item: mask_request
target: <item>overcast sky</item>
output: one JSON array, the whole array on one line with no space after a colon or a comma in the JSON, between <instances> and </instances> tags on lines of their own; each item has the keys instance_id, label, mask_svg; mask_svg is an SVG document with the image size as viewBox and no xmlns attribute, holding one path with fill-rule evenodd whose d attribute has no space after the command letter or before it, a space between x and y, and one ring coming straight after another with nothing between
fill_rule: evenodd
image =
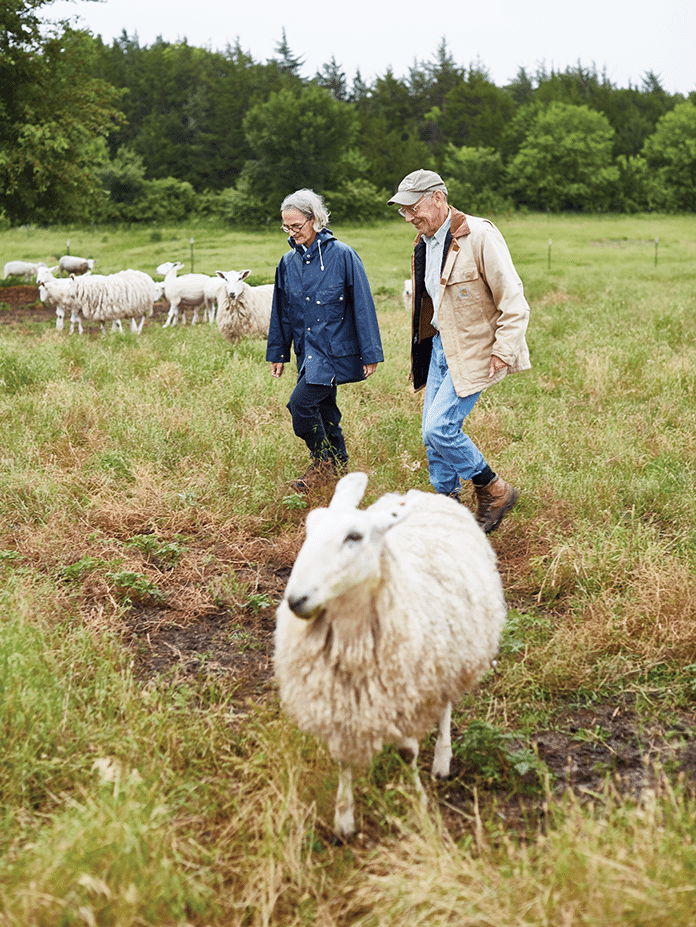
<instances>
[{"instance_id":1,"label":"overcast sky","mask_svg":"<svg viewBox=\"0 0 696 927\"><path fill-rule=\"evenodd\" d=\"M414 62L432 61L443 37L456 64L467 67L478 63L486 68L495 85L502 86L514 78L521 66L532 77L539 66L557 70L576 65L594 66L618 87L639 86L646 71L657 73L666 92L687 94L696 89L696 2L692 0L586 0L582 3L559 0L462 0L446 3L421 0L346 0L342 2L299 2L295 0L208 0L105 0L98 2L57 0L42 10L51 20L77 15L76 26L86 28L109 44L125 30L131 37L137 35L140 46L149 46L159 37L168 42L186 41L191 45L223 51L239 39L242 49L260 64L274 56L284 28L291 53L304 60L302 75L309 79L333 57L345 73L350 87L357 70L368 84L391 67L396 77L406 77Z\"/></svg>"}]
</instances>

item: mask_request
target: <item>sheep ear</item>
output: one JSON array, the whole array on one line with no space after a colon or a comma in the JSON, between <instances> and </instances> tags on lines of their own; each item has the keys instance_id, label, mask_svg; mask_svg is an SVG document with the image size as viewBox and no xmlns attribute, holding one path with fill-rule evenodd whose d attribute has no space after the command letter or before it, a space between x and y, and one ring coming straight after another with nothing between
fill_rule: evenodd
<instances>
[{"instance_id":1,"label":"sheep ear","mask_svg":"<svg viewBox=\"0 0 696 927\"><path fill-rule=\"evenodd\" d=\"M218 270L215 272L217 276L223 279L227 279L225 277L225 272L223 272Z\"/></svg>"},{"instance_id":2,"label":"sheep ear","mask_svg":"<svg viewBox=\"0 0 696 927\"><path fill-rule=\"evenodd\" d=\"M340 479L335 488L333 496L328 509L345 508L357 508L364 495L368 481L368 477L366 473L356 471L348 474Z\"/></svg>"},{"instance_id":3,"label":"sheep ear","mask_svg":"<svg viewBox=\"0 0 696 927\"><path fill-rule=\"evenodd\" d=\"M248 277L250 276L252 271L250 269L246 269L239 272L239 274L240 280L244 280Z\"/></svg>"},{"instance_id":4,"label":"sheep ear","mask_svg":"<svg viewBox=\"0 0 696 927\"><path fill-rule=\"evenodd\" d=\"M401 521L410 514L416 499L401 496L399 501L397 501L387 507L368 512L375 528L383 533Z\"/></svg>"}]
</instances>

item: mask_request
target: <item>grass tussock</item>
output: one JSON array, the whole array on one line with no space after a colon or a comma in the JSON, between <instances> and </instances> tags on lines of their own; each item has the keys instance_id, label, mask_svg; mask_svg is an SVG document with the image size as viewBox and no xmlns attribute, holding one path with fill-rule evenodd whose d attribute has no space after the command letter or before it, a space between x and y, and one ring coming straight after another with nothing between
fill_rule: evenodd
<instances>
[{"instance_id":1,"label":"grass tussock","mask_svg":"<svg viewBox=\"0 0 696 927\"><path fill-rule=\"evenodd\" d=\"M455 708L455 776L446 784L427 781L432 742L425 741L420 762L430 804L424 813L402 761L389 749L355 782L359 835L350 846L334 846L330 832L338 771L322 746L294 729L278 707L271 675L274 608L301 542L309 502L287 487L308 463L285 408L295 377L270 378L262 341L225 342L211 326L165 328L150 319L141 335L69 337L48 323L3 324L0 334L0 795L0 926L188 927L461 925L521 927L690 926L693 920L696 658L696 339L693 326L693 217L508 217L499 220L530 298L532 370L484 394L466 425L494 469L522 490L514 513L491 538L511 608L496 669ZM361 253L375 290L386 360L373 378L339 389L351 466L370 473L366 504L388 491L430 488L420 433L420 403L408 380L409 321L400 302L410 247L410 230L392 223L373 230L334 230ZM158 245L134 232L74 230L70 238L109 271L132 265L148 271L189 244L190 231L169 230ZM224 249L266 280L286 246L271 235L202 230L196 237L198 271ZM59 251L66 230L31 230L40 253ZM639 247L601 248L597 242L653 240L660 236L660 264ZM309 504L327 505L332 487L324 487ZM13 257L19 231L0 237Z\"/></svg>"},{"instance_id":2,"label":"grass tussock","mask_svg":"<svg viewBox=\"0 0 696 927\"><path fill-rule=\"evenodd\" d=\"M417 830L406 829L364 863L359 876L345 891L353 918L348 922L365 927L404 925L465 925L469 927L504 924L516 927L563 925L642 924L688 924L696 897L696 888L684 884L696 861L693 837L695 805L681 790L674 791L662 777L658 789L646 792L638 803L628 804L611 789L586 805L571 798L554 806L548 828L520 843L476 815L475 837L467 848L454 843L437 823L425 819Z\"/></svg>"}]
</instances>

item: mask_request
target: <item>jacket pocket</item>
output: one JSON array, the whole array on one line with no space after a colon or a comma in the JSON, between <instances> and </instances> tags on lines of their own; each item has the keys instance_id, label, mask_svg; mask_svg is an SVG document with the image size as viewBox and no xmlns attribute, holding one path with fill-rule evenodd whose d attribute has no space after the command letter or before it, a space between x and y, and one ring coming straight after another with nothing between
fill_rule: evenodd
<instances>
[{"instance_id":1,"label":"jacket pocket","mask_svg":"<svg viewBox=\"0 0 696 927\"><path fill-rule=\"evenodd\" d=\"M345 312L346 303L344 289L341 285L324 285L317 292L314 302L314 308L318 319L333 319L342 318Z\"/></svg>"},{"instance_id":2,"label":"jacket pocket","mask_svg":"<svg viewBox=\"0 0 696 927\"><path fill-rule=\"evenodd\" d=\"M341 341L332 341L330 345L331 354L336 357L342 356L359 355L360 351L359 345L356 340L345 340Z\"/></svg>"},{"instance_id":3,"label":"jacket pocket","mask_svg":"<svg viewBox=\"0 0 696 927\"><path fill-rule=\"evenodd\" d=\"M472 299L479 286L479 273L475 264L455 269L448 282L447 290L451 293L454 304L461 304Z\"/></svg>"}]
</instances>

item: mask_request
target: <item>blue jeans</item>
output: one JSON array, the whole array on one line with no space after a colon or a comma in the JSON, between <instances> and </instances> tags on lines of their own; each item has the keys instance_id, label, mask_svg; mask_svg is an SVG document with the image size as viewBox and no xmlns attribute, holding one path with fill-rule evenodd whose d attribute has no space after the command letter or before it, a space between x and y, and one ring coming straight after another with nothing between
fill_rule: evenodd
<instances>
[{"instance_id":1,"label":"blue jeans","mask_svg":"<svg viewBox=\"0 0 696 927\"><path fill-rule=\"evenodd\" d=\"M454 388L439 334L432 338L432 352L425 390L422 424L422 435L428 459L430 483L438 493L459 492L462 481L470 479L487 467L486 460L473 442L462 430L463 422L472 410L480 395L480 391L466 397L459 397Z\"/></svg>"}]
</instances>

